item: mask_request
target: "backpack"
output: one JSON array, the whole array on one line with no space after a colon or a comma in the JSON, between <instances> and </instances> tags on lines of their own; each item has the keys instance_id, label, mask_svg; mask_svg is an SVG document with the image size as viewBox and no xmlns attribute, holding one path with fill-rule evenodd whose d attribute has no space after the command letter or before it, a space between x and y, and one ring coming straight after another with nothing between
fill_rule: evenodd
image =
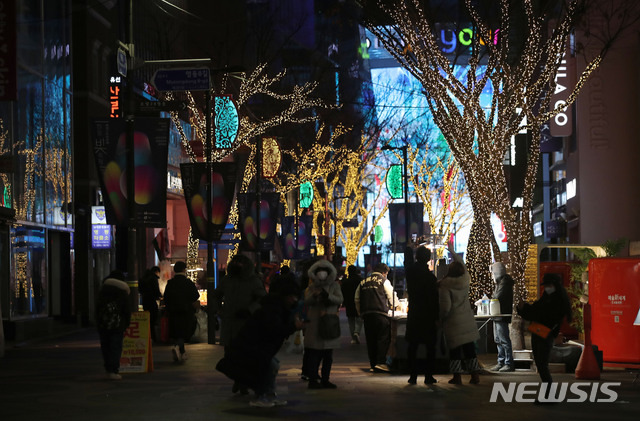
<instances>
[{"instance_id":1,"label":"backpack","mask_svg":"<svg viewBox=\"0 0 640 421\"><path fill-rule=\"evenodd\" d=\"M122 317L119 305L117 301L112 301L107 303L104 307L100 317L100 327L107 330L114 330L120 328L122 321Z\"/></svg>"}]
</instances>

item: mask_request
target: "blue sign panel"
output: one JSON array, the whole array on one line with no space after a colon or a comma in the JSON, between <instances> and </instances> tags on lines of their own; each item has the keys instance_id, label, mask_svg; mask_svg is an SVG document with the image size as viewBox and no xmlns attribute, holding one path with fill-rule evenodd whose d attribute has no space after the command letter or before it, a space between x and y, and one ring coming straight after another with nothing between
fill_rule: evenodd
<instances>
[{"instance_id":1,"label":"blue sign panel","mask_svg":"<svg viewBox=\"0 0 640 421\"><path fill-rule=\"evenodd\" d=\"M155 72L152 79L152 83L155 88L160 91L187 91L210 90L210 70L206 68L192 68L190 69L160 69Z\"/></svg>"},{"instance_id":2,"label":"blue sign panel","mask_svg":"<svg viewBox=\"0 0 640 421\"><path fill-rule=\"evenodd\" d=\"M111 225L92 224L92 249L111 249Z\"/></svg>"}]
</instances>

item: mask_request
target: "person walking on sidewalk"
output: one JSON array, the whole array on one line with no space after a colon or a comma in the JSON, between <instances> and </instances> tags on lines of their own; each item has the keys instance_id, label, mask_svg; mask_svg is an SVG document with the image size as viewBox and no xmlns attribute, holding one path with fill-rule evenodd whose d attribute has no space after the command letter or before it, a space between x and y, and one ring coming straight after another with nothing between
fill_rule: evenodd
<instances>
[{"instance_id":1,"label":"person walking on sidewalk","mask_svg":"<svg viewBox=\"0 0 640 421\"><path fill-rule=\"evenodd\" d=\"M229 353L232 342L250 316L259 306L260 299L267 294L262 281L256 273L253 261L245 255L238 254L230 260L227 269L227 275L222 278L212 298L212 303L221 315L222 320L220 340L224 348L225 355ZM232 388L233 393L240 391L243 395L248 393L246 386L235 382Z\"/></svg>"},{"instance_id":2,"label":"person walking on sidewalk","mask_svg":"<svg viewBox=\"0 0 640 421\"><path fill-rule=\"evenodd\" d=\"M122 378L119 372L123 343L124 333L129 325L131 317L131 312L128 297L130 293L130 289L121 271L114 270L105 279L98 293L97 312L96 318L105 370L108 379L117 380Z\"/></svg>"},{"instance_id":3,"label":"person walking on sidewalk","mask_svg":"<svg viewBox=\"0 0 640 421\"><path fill-rule=\"evenodd\" d=\"M348 277L343 280L341 287L343 297L345 310L348 321L351 338L351 344L360 344L360 335L362 331L363 322L357 311L355 304L355 292L362 279L360 275L360 271L355 265L350 265L347 270Z\"/></svg>"},{"instance_id":4,"label":"person walking on sidewalk","mask_svg":"<svg viewBox=\"0 0 640 421\"><path fill-rule=\"evenodd\" d=\"M177 261L174 266L174 277L168 281L164 293L164 298L169 320L169 325L170 335L174 342L172 350L171 349L174 362L180 362L186 360L187 356L185 348L185 342L189 340L195 331L196 323L197 323L195 314L200 305L199 302L199 293L197 287L191 280L186 277L186 264L182 261Z\"/></svg>"},{"instance_id":5,"label":"person walking on sidewalk","mask_svg":"<svg viewBox=\"0 0 640 421\"><path fill-rule=\"evenodd\" d=\"M474 342L480 338L469 299L470 276L460 256L455 253L452 244L449 244L449 251L455 260L449 264L446 276L440 282L439 300L440 310L440 319L443 324L443 329L450 356L450 371L454 376L449 380L449 384L461 384L461 374L466 371L471 374L470 384L478 384L480 368L478 362Z\"/></svg>"},{"instance_id":6,"label":"person walking on sidewalk","mask_svg":"<svg viewBox=\"0 0 640 421\"><path fill-rule=\"evenodd\" d=\"M358 285L354 297L356 308L363 319L367 345L368 356L371 372L387 372L391 370L386 361L386 355L389 348L391 333L389 311L394 302L394 293L393 288L387 277L390 268L383 262L375 265L371 274Z\"/></svg>"},{"instance_id":7,"label":"person walking on sidewalk","mask_svg":"<svg viewBox=\"0 0 640 421\"><path fill-rule=\"evenodd\" d=\"M509 314L509 316L493 317L494 340L497 346L498 356L496 365L490 369L490 371L511 372L515 370L513 359L512 346L509 331L509 325L511 322L511 315L513 311L513 288L514 282L511 276L507 274L503 262L496 262L489 266L495 283L495 289L491 297L500 301L500 314Z\"/></svg>"},{"instance_id":8,"label":"person walking on sidewalk","mask_svg":"<svg viewBox=\"0 0 640 421\"><path fill-rule=\"evenodd\" d=\"M416 250L416 261L407 271L408 310L405 339L408 343L407 356L410 373L409 384L417 384L417 371L416 358L417 350L420 344L425 344L427 357L424 384L430 384L438 382L433 376L435 369L435 357L437 333L438 329L439 305L438 287L436 277L429 269L428 265L431 258L431 251L423 245Z\"/></svg>"},{"instance_id":9,"label":"person walking on sidewalk","mask_svg":"<svg viewBox=\"0 0 640 421\"><path fill-rule=\"evenodd\" d=\"M542 382L552 384L552 377L549 370L549 358L555 339L559 333L561 324L565 318L570 323L572 319L572 313L570 301L566 291L558 275L551 273L546 273L543 278L542 284L544 287L544 291L541 297L532 304L524 303L519 304L517 310L523 319L536 322L542 324L551 330L546 338L533 334L531 336L531 341L534 360L540 377Z\"/></svg>"},{"instance_id":10,"label":"person walking on sidewalk","mask_svg":"<svg viewBox=\"0 0 640 421\"><path fill-rule=\"evenodd\" d=\"M308 389L318 389L323 388L334 389L338 387L329 381L333 358L333 349L338 348L340 344L340 335L333 338L323 337L320 331L320 322L323 315L328 314L337 314L343 298L340 286L336 281L337 272L333 264L326 260L319 260L309 269L308 274L311 281L305 292L305 303L308 307L307 315L309 322L306 329L305 344L306 351L309 355L309 372L310 376ZM322 367L320 379L318 373L322 361Z\"/></svg>"},{"instance_id":11,"label":"person walking on sidewalk","mask_svg":"<svg viewBox=\"0 0 640 421\"><path fill-rule=\"evenodd\" d=\"M139 283L139 292L142 297L142 302L143 310L150 312L150 332L152 341L156 343L156 326L158 318L158 305L157 301L162 297L159 287L159 281L160 269L158 266L154 266L149 269L146 272Z\"/></svg>"}]
</instances>

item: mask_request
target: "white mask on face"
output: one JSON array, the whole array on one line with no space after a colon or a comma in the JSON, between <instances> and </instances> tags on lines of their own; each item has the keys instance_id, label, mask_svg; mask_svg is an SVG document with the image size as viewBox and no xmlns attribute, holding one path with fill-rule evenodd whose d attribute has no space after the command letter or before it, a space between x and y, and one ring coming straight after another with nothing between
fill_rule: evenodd
<instances>
[{"instance_id":1,"label":"white mask on face","mask_svg":"<svg viewBox=\"0 0 640 421\"><path fill-rule=\"evenodd\" d=\"M555 287L553 286L546 286L544 289L547 294L549 295L554 293L555 291Z\"/></svg>"},{"instance_id":2,"label":"white mask on face","mask_svg":"<svg viewBox=\"0 0 640 421\"><path fill-rule=\"evenodd\" d=\"M326 280L328 276L328 272L323 270L316 273L317 278L322 281Z\"/></svg>"}]
</instances>

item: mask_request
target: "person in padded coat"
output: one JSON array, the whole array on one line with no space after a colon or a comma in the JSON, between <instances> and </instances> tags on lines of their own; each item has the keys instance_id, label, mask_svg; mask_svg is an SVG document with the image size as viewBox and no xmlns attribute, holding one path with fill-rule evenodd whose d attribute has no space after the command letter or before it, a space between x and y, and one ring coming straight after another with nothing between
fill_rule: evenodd
<instances>
[{"instance_id":1,"label":"person in padded coat","mask_svg":"<svg viewBox=\"0 0 640 421\"><path fill-rule=\"evenodd\" d=\"M337 313L343 301L343 297L340 286L336 281L337 272L333 264L326 260L320 260L311 266L308 272L308 276L312 281L305 292L305 303L308 307L307 315L309 322L305 332L305 352L309 353L308 357L310 378L308 388L313 389L326 388L335 389L337 386L329 381L330 374L333 358L333 349L340 346L340 336L333 339L323 339L319 334L319 319L324 314ZM322 365L321 376L317 376L321 361Z\"/></svg>"},{"instance_id":2,"label":"person in padded coat","mask_svg":"<svg viewBox=\"0 0 640 421\"><path fill-rule=\"evenodd\" d=\"M225 356L229 353L232 342L251 314L259 308L261 298L267 294L262 281L256 272L254 263L247 255L237 254L232 258L227 267L227 274L221 280L215 291L213 303L221 317L221 326L220 341L224 348ZM248 393L246 386L236 382L231 389L233 393L240 391L243 395Z\"/></svg>"},{"instance_id":3,"label":"person in padded coat","mask_svg":"<svg viewBox=\"0 0 640 421\"><path fill-rule=\"evenodd\" d=\"M450 372L454 375L448 383L455 384L461 384L461 374L466 371L471 374L470 384L478 384L480 368L478 362L474 342L480 338L469 299L470 276L461 258L455 252L450 243L449 250L455 259L448 267L447 275L440 282L439 298L440 312L440 318L450 355Z\"/></svg>"},{"instance_id":4,"label":"person in padded coat","mask_svg":"<svg viewBox=\"0 0 640 421\"><path fill-rule=\"evenodd\" d=\"M408 268L406 278L409 303L405 338L408 343L407 355L410 373L409 384L416 384L418 374L416 360L417 351L419 344L425 344L427 358L424 383L429 384L438 382L433 376L435 369L435 357L437 333L437 325L439 314L439 301L437 280L435 276L429 269L428 265L431 258L431 251L423 245L416 250L416 262Z\"/></svg>"}]
</instances>

